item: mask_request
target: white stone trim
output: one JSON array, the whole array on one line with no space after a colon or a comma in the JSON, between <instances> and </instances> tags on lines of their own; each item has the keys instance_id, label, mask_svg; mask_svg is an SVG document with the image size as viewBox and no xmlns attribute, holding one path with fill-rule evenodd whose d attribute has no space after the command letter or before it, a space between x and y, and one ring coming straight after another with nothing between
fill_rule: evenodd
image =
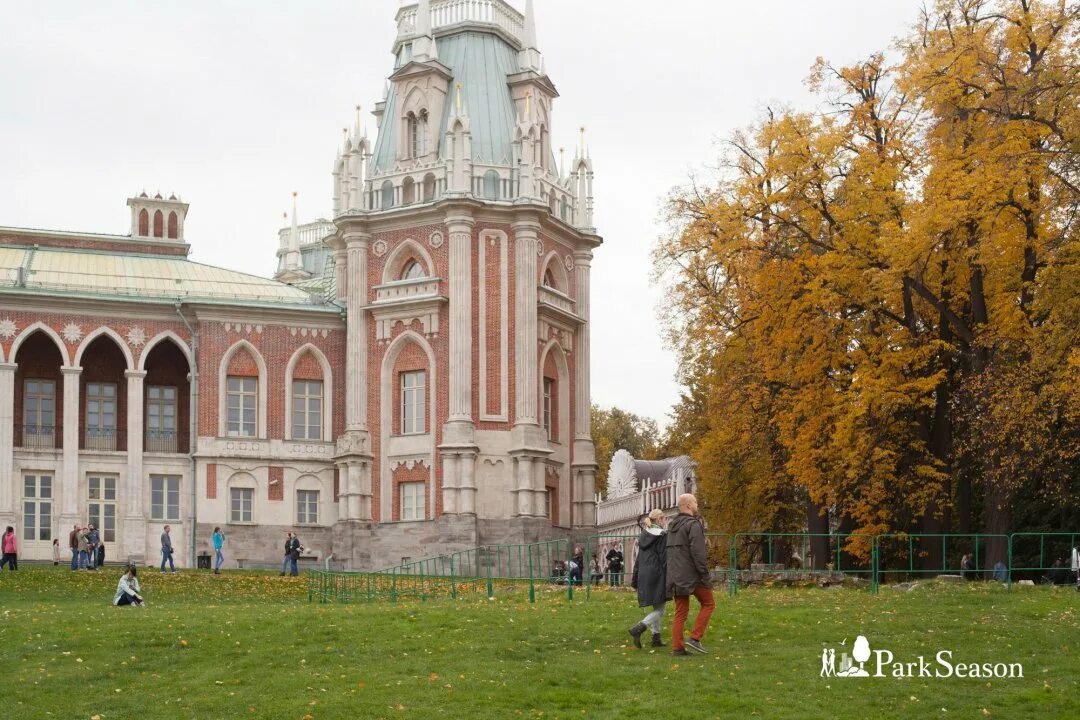
<instances>
[{"instance_id":1,"label":"white stone trim","mask_svg":"<svg viewBox=\"0 0 1080 720\"><path fill-rule=\"evenodd\" d=\"M326 441L334 437L332 423L334 398L332 369L327 359L320 349L308 342L295 351L287 364L285 376L285 419L284 440L293 440L292 433L292 387L294 368L304 353L311 352L319 363L323 374L322 429L321 441Z\"/></svg>"},{"instance_id":2,"label":"white stone trim","mask_svg":"<svg viewBox=\"0 0 1080 720\"><path fill-rule=\"evenodd\" d=\"M257 423L255 439L267 439L267 387L268 373L264 358L255 346L246 340L241 339L234 343L223 355L219 364L218 377L218 437L226 437L227 419L227 409L226 392L228 372L228 366L233 355L241 348L247 349L252 355L259 370L257 391L258 395Z\"/></svg>"},{"instance_id":3,"label":"white stone trim","mask_svg":"<svg viewBox=\"0 0 1080 720\"><path fill-rule=\"evenodd\" d=\"M12 344L9 355L13 363L17 360L17 352L24 340L36 331L40 330L50 337L54 342L60 351L62 367L70 365L70 358L66 344L55 330L44 322L38 321L28 326L22 330Z\"/></svg>"},{"instance_id":4,"label":"white stone trim","mask_svg":"<svg viewBox=\"0 0 1080 720\"><path fill-rule=\"evenodd\" d=\"M194 370L194 365L189 345L176 333L171 330L165 330L157 334L145 343L139 357L137 370L146 370L146 361L151 351L160 343L167 339L171 339L181 351L187 360L190 370Z\"/></svg>"},{"instance_id":5,"label":"white stone trim","mask_svg":"<svg viewBox=\"0 0 1080 720\"><path fill-rule=\"evenodd\" d=\"M541 265L541 271L539 275L539 284L543 286L544 277L549 269L551 270L556 282L555 290L570 298L571 294L569 283L569 279L564 265L557 252L552 249L545 257Z\"/></svg>"},{"instance_id":6,"label":"white stone trim","mask_svg":"<svg viewBox=\"0 0 1080 720\"><path fill-rule=\"evenodd\" d=\"M478 334L480 349L478 354L479 392L479 417L481 421L498 422L507 422L509 418L509 276L508 238L505 232L497 230L485 230L480 233L478 249ZM488 351L486 313L488 300L487 275L487 247L489 242L498 248L500 288L498 298L500 318L500 336L498 342L500 358L499 395L498 413L488 413L487 380Z\"/></svg>"},{"instance_id":7,"label":"white stone trim","mask_svg":"<svg viewBox=\"0 0 1080 720\"><path fill-rule=\"evenodd\" d=\"M428 424L426 436L430 439L428 452L424 454L426 466L430 467L427 516L434 517L436 493L435 450L435 428L437 421L437 399L436 356L430 345L424 337L412 330L406 330L391 342L384 354L380 369L380 445L382 456L379 463L380 501L380 523L393 522L392 510L393 490L391 461L388 455L393 418L393 409L397 396L397 389L392 381L393 367L403 347L409 342L415 342L426 354L428 361L427 379L428 385Z\"/></svg>"},{"instance_id":8,"label":"white stone trim","mask_svg":"<svg viewBox=\"0 0 1080 720\"><path fill-rule=\"evenodd\" d=\"M547 467L555 467L558 472L558 482L560 502L559 518L553 518L553 524L562 527L569 527L571 523L571 510L574 500L571 490L567 470L570 457L569 449L573 440L570 433L570 375L566 354L557 340L553 339L544 346L540 354L538 378L538 405L542 405L544 368L549 353L553 352L556 366L558 387L558 437L557 444L548 443L554 454L542 462ZM538 509L544 506L546 489L546 470L545 476L535 499L536 514L541 514Z\"/></svg>"},{"instance_id":9,"label":"white stone trim","mask_svg":"<svg viewBox=\"0 0 1080 720\"><path fill-rule=\"evenodd\" d=\"M414 254L419 257L428 277L435 277L435 265L429 252L424 248L422 244L411 238L407 238L399 243L386 257L382 272L382 284L388 284L401 279L390 273L404 254Z\"/></svg>"},{"instance_id":10,"label":"white stone trim","mask_svg":"<svg viewBox=\"0 0 1080 720\"><path fill-rule=\"evenodd\" d=\"M125 370L130 370L135 369L135 361L125 339L120 336L117 332L106 326L101 326L86 335L82 340L76 351L73 364L77 366L81 366L82 357L91 342L104 335L112 339L118 346L124 356L126 364Z\"/></svg>"}]
</instances>

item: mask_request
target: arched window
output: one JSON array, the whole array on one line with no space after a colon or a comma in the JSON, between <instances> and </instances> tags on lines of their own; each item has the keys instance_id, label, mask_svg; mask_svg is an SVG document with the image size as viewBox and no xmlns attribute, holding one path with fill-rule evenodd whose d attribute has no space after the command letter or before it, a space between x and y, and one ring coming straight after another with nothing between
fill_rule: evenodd
<instances>
[{"instance_id":1,"label":"arched window","mask_svg":"<svg viewBox=\"0 0 1080 720\"><path fill-rule=\"evenodd\" d=\"M434 174L428 173L423 180L423 201L428 202L434 200L435 196L435 190L436 182Z\"/></svg>"},{"instance_id":2,"label":"arched window","mask_svg":"<svg viewBox=\"0 0 1080 720\"><path fill-rule=\"evenodd\" d=\"M406 115L406 128L407 150L406 157L415 158L419 156L419 124L416 115L411 112Z\"/></svg>"},{"instance_id":3,"label":"arched window","mask_svg":"<svg viewBox=\"0 0 1080 720\"><path fill-rule=\"evenodd\" d=\"M178 219L175 212L170 212L168 219L168 238L173 239L177 239L178 235Z\"/></svg>"},{"instance_id":4,"label":"arched window","mask_svg":"<svg viewBox=\"0 0 1080 720\"><path fill-rule=\"evenodd\" d=\"M484 174L483 184L484 198L490 200L495 200L499 199L499 190L500 180L498 172L494 170L489 170Z\"/></svg>"},{"instance_id":5,"label":"arched window","mask_svg":"<svg viewBox=\"0 0 1080 720\"><path fill-rule=\"evenodd\" d=\"M402 201L405 206L413 203L416 201L415 183L413 179L408 177L403 181L402 190Z\"/></svg>"},{"instance_id":6,"label":"arched window","mask_svg":"<svg viewBox=\"0 0 1080 720\"><path fill-rule=\"evenodd\" d=\"M139 236L145 237L149 237L149 214L146 209L142 209L139 214L138 229Z\"/></svg>"},{"instance_id":7,"label":"arched window","mask_svg":"<svg viewBox=\"0 0 1080 720\"><path fill-rule=\"evenodd\" d=\"M556 194L552 193L549 199L549 205L550 211L552 215L556 215L557 211L557 199Z\"/></svg>"},{"instance_id":8,"label":"arched window","mask_svg":"<svg viewBox=\"0 0 1080 720\"><path fill-rule=\"evenodd\" d=\"M381 208L384 209L392 208L394 205L394 188L392 183L390 180L386 180L381 187L381 192L382 196L381 201Z\"/></svg>"},{"instance_id":9,"label":"arched window","mask_svg":"<svg viewBox=\"0 0 1080 720\"><path fill-rule=\"evenodd\" d=\"M417 260L413 259L407 262L403 270L401 278L403 280L409 280L425 278L427 275L422 265Z\"/></svg>"},{"instance_id":10,"label":"arched window","mask_svg":"<svg viewBox=\"0 0 1080 720\"><path fill-rule=\"evenodd\" d=\"M564 196L561 200L561 212L560 214L561 218L564 222L568 222L568 205L567 201Z\"/></svg>"},{"instance_id":11,"label":"arched window","mask_svg":"<svg viewBox=\"0 0 1080 720\"><path fill-rule=\"evenodd\" d=\"M164 226L164 218L162 212L159 210L154 213L154 237L163 237L164 231L163 224Z\"/></svg>"},{"instance_id":12,"label":"arched window","mask_svg":"<svg viewBox=\"0 0 1080 720\"><path fill-rule=\"evenodd\" d=\"M558 287L553 274L549 267L545 272L543 280L543 286L554 289L558 290Z\"/></svg>"}]
</instances>

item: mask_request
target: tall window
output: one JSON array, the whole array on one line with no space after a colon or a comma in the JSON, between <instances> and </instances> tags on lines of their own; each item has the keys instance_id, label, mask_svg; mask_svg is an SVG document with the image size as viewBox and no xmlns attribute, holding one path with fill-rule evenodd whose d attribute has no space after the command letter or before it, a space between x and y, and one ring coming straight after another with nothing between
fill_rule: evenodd
<instances>
[{"instance_id":1,"label":"tall window","mask_svg":"<svg viewBox=\"0 0 1080 720\"><path fill-rule=\"evenodd\" d=\"M498 172L494 170L488 170L483 177L483 190L485 199L491 200L495 200L499 199L500 191L500 178Z\"/></svg>"},{"instance_id":2,"label":"tall window","mask_svg":"<svg viewBox=\"0 0 1080 720\"><path fill-rule=\"evenodd\" d=\"M251 523L254 492L253 488L231 488L230 493L230 523Z\"/></svg>"},{"instance_id":3,"label":"tall window","mask_svg":"<svg viewBox=\"0 0 1080 720\"><path fill-rule=\"evenodd\" d=\"M413 371L401 374L401 400L402 404L401 419L401 435L426 433L425 410L425 371Z\"/></svg>"},{"instance_id":4,"label":"tall window","mask_svg":"<svg viewBox=\"0 0 1080 720\"><path fill-rule=\"evenodd\" d=\"M314 525L318 523L318 510L319 492L314 490L297 490L297 524L302 525Z\"/></svg>"},{"instance_id":5,"label":"tall window","mask_svg":"<svg viewBox=\"0 0 1080 720\"><path fill-rule=\"evenodd\" d=\"M407 482L400 484L400 519L404 521L413 520L422 520L426 518L425 505L424 482Z\"/></svg>"},{"instance_id":6,"label":"tall window","mask_svg":"<svg viewBox=\"0 0 1080 720\"><path fill-rule=\"evenodd\" d=\"M257 424L256 417L258 380L254 378L242 377L227 377L227 422L226 429L228 437L255 437Z\"/></svg>"},{"instance_id":7,"label":"tall window","mask_svg":"<svg viewBox=\"0 0 1080 720\"><path fill-rule=\"evenodd\" d=\"M389 180L385 180L381 187L381 209L393 208L395 200L394 195L394 188L392 182Z\"/></svg>"},{"instance_id":8,"label":"tall window","mask_svg":"<svg viewBox=\"0 0 1080 720\"><path fill-rule=\"evenodd\" d=\"M116 449L116 434L117 388L115 384L109 383L87 383L86 390L85 447L89 449Z\"/></svg>"},{"instance_id":9,"label":"tall window","mask_svg":"<svg viewBox=\"0 0 1080 720\"><path fill-rule=\"evenodd\" d=\"M151 475L151 519L161 521L178 521L180 517L180 476L172 475Z\"/></svg>"},{"instance_id":10,"label":"tall window","mask_svg":"<svg viewBox=\"0 0 1080 720\"><path fill-rule=\"evenodd\" d=\"M419 279L427 277L427 275L422 265L416 260L409 260L405 266L402 273L401 279L406 280Z\"/></svg>"},{"instance_id":11,"label":"tall window","mask_svg":"<svg viewBox=\"0 0 1080 720\"><path fill-rule=\"evenodd\" d=\"M146 411L147 415L146 434L146 451L151 452L176 452L177 388L169 386L149 386L147 390Z\"/></svg>"},{"instance_id":12,"label":"tall window","mask_svg":"<svg viewBox=\"0 0 1080 720\"><path fill-rule=\"evenodd\" d=\"M97 528L105 542L114 542L116 538L116 476L88 476L88 521Z\"/></svg>"},{"instance_id":13,"label":"tall window","mask_svg":"<svg viewBox=\"0 0 1080 720\"><path fill-rule=\"evenodd\" d=\"M555 400L555 379L545 377L543 380L543 397L542 416L543 426L547 433L548 439L552 440L556 439L553 429L552 416L553 403Z\"/></svg>"},{"instance_id":14,"label":"tall window","mask_svg":"<svg viewBox=\"0 0 1080 720\"><path fill-rule=\"evenodd\" d=\"M53 448L55 440L55 419L56 385L53 380L26 379L24 383L23 446L30 447Z\"/></svg>"},{"instance_id":15,"label":"tall window","mask_svg":"<svg viewBox=\"0 0 1080 720\"><path fill-rule=\"evenodd\" d=\"M427 153L426 142L428 116L426 110L421 110L418 115L411 112L406 116L407 135L408 145L408 157L413 158L417 158L421 157Z\"/></svg>"},{"instance_id":16,"label":"tall window","mask_svg":"<svg viewBox=\"0 0 1080 720\"><path fill-rule=\"evenodd\" d=\"M293 384L292 409L292 439L297 440L321 440L323 398L323 381L295 380Z\"/></svg>"},{"instance_id":17,"label":"tall window","mask_svg":"<svg viewBox=\"0 0 1080 720\"><path fill-rule=\"evenodd\" d=\"M23 540L30 541L51 541L52 503L52 476L47 474L26 474L24 478L23 509Z\"/></svg>"},{"instance_id":18,"label":"tall window","mask_svg":"<svg viewBox=\"0 0 1080 720\"><path fill-rule=\"evenodd\" d=\"M549 519L553 519L555 495L555 489L550 487L546 488L545 503L545 514Z\"/></svg>"}]
</instances>

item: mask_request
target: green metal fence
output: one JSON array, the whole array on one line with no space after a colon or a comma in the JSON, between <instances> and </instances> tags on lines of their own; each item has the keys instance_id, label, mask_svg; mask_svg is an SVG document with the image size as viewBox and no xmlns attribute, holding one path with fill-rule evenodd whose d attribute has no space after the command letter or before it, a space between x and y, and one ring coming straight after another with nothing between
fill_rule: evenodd
<instances>
[{"instance_id":1,"label":"green metal fence","mask_svg":"<svg viewBox=\"0 0 1080 720\"><path fill-rule=\"evenodd\" d=\"M1080 532L1000 534L934 534L900 533L879 534L743 533L706 535L708 561L715 578L726 582L732 595L743 582L769 578L819 580L821 576L853 577L868 580L870 589L876 593L882 582L936 575L958 575L966 579L1000 580L1010 591L1014 580L1076 582L1071 555L1080 542ZM309 571L309 601L363 602L450 597L483 593L492 598L497 588L524 589L534 603L540 590L562 590L572 601L575 589L567 567L573 547L567 539L528 544L486 546L425 558L375 572ZM611 588L628 586L635 558L638 534L599 534L588 537L584 546L583 585L587 599L596 583ZM623 552L624 562L622 573L606 572L606 553L615 546ZM825 547L829 562L813 557L814 546ZM594 554L603 570L599 576L590 572ZM963 561L965 555L972 556L968 567Z\"/></svg>"},{"instance_id":2,"label":"green metal fence","mask_svg":"<svg viewBox=\"0 0 1080 720\"><path fill-rule=\"evenodd\" d=\"M894 575L909 579L927 575L955 575L971 579L996 579L1004 582L1011 588L1008 568L1011 563L1011 536L999 534L940 534L895 533L876 536L876 554L874 588L879 587L885 576ZM963 558L968 554L972 555L970 567L964 567ZM1000 568L983 566L990 561L1001 562Z\"/></svg>"},{"instance_id":3,"label":"green metal fence","mask_svg":"<svg viewBox=\"0 0 1080 720\"><path fill-rule=\"evenodd\" d=\"M1010 578L1015 581L1025 579L1037 582L1046 581L1058 584L1076 582L1072 564L1073 549L1077 547L1080 540L1080 533L1051 532L1033 533L1016 533L1011 536L1011 560L1009 564Z\"/></svg>"},{"instance_id":4,"label":"green metal fence","mask_svg":"<svg viewBox=\"0 0 1080 720\"><path fill-rule=\"evenodd\" d=\"M565 562L569 554L569 540L562 539L521 545L491 545L420 559L382 570L369 572L336 572L321 570L308 571L309 601L363 602L417 599L424 601L433 597L455 597L484 592L489 597L494 596L496 587L526 588L531 602L535 601L538 588L560 583L551 574L557 560ZM572 598L572 587L568 587L568 593Z\"/></svg>"}]
</instances>

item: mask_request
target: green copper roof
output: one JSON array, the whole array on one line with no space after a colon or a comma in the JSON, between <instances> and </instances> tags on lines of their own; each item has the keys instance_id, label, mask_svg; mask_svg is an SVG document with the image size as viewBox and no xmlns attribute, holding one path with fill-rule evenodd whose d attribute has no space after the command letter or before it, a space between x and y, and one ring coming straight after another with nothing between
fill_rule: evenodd
<instances>
[{"instance_id":1,"label":"green copper roof","mask_svg":"<svg viewBox=\"0 0 1080 720\"><path fill-rule=\"evenodd\" d=\"M305 290L265 278L202 264L177 256L120 253L78 249L17 246L0 246L0 292L36 292L54 295L88 295L121 299L163 299L249 305L264 305L315 308L318 300Z\"/></svg>"},{"instance_id":2,"label":"green copper roof","mask_svg":"<svg viewBox=\"0 0 1080 720\"><path fill-rule=\"evenodd\" d=\"M463 111L469 117L473 161L502 165L513 165L514 110L507 77L518 72L517 51L496 35L479 32L463 32L437 38L438 61L449 68L454 76L451 85L461 82ZM400 124L397 120L399 99L392 85L387 98L384 119L373 150L374 167L379 172L393 171ZM445 156L443 145L450 112L456 96L451 92L447 97L436 137L440 158ZM404 64L399 57L398 65Z\"/></svg>"}]
</instances>

